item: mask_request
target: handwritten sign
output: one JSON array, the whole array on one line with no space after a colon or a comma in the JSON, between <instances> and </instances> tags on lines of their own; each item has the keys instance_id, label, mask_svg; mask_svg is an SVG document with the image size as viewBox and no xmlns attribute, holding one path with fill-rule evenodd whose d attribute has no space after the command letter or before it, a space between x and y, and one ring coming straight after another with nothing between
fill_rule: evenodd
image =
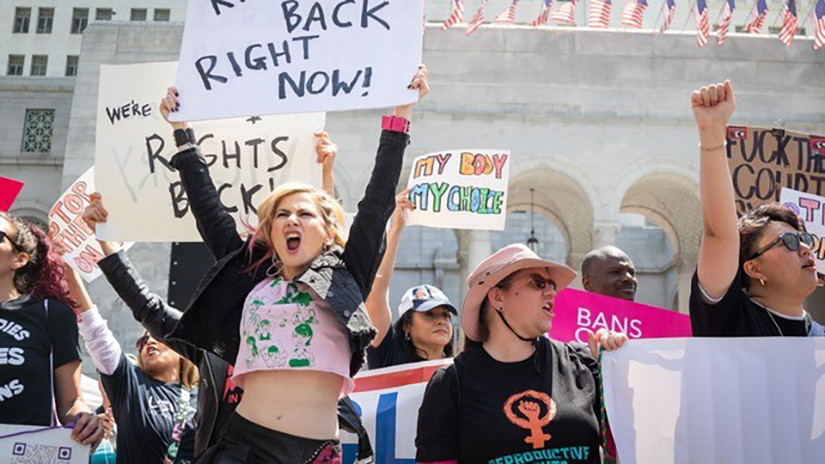
<instances>
[{"instance_id":1,"label":"handwritten sign","mask_svg":"<svg viewBox=\"0 0 825 464\"><path fill-rule=\"evenodd\" d=\"M73 269L81 275L86 282L91 282L102 274L97 264L104 256L93 231L87 227L82 218L82 214L90 201L89 194L95 191L94 178L95 167L93 166L72 184L57 201L50 211L49 216L49 237L53 240L62 242L66 246L67 251L63 258ZM134 243L120 243L124 249L130 248Z\"/></svg>"},{"instance_id":2,"label":"handwritten sign","mask_svg":"<svg viewBox=\"0 0 825 464\"><path fill-rule=\"evenodd\" d=\"M825 166L823 166L823 154L825 154L825 138L778 129L769 129L739 126L729 126L727 130L727 153L732 177L738 212L742 215L762 204L779 201L781 189L784 187L821 196L825 195Z\"/></svg>"},{"instance_id":3,"label":"handwritten sign","mask_svg":"<svg viewBox=\"0 0 825 464\"><path fill-rule=\"evenodd\" d=\"M14 425L0 424L0 462L11 464L88 464L90 455L91 447L75 442L71 437L71 429L63 428L53 428L37 426Z\"/></svg>"},{"instance_id":4,"label":"handwritten sign","mask_svg":"<svg viewBox=\"0 0 825 464\"><path fill-rule=\"evenodd\" d=\"M510 159L510 151L496 150L452 150L420 156L414 160L408 184L411 189L410 198L416 209L410 214L409 223L441 228L503 230L505 228Z\"/></svg>"},{"instance_id":5,"label":"handwritten sign","mask_svg":"<svg viewBox=\"0 0 825 464\"><path fill-rule=\"evenodd\" d=\"M825 213L823 210L825 207L825 197L815 195L797 191L783 187L780 197L780 203L789 208L800 218L805 225L807 231L813 235L814 239L814 243L812 249L816 262L817 271L820 273L825 273L825 240Z\"/></svg>"},{"instance_id":6,"label":"handwritten sign","mask_svg":"<svg viewBox=\"0 0 825 464\"><path fill-rule=\"evenodd\" d=\"M605 404L620 462L640 464L729 464L822 463L825 450L825 338L797 337L729 338L704 338L633 340L618 350L603 353L601 362Z\"/></svg>"},{"instance_id":7,"label":"handwritten sign","mask_svg":"<svg viewBox=\"0 0 825 464\"><path fill-rule=\"evenodd\" d=\"M574 289L568 287L557 295L554 306L555 315L550 333L551 338L564 342L575 341L587 343L587 332L595 332L601 328L624 333L631 339L644 338L657 338L688 337L692 335L689 316L672 311Z\"/></svg>"},{"instance_id":8,"label":"handwritten sign","mask_svg":"<svg viewBox=\"0 0 825 464\"><path fill-rule=\"evenodd\" d=\"M298 1L190 0L179 61L176 84L181 94L181 111L172 115L175 120L201 120L265 114L279 114L389 107L414 102L418 92L407 88L422 59L423 28L423 0L364 0Z\"/></svg>"},{"instance_id":9,"label":"handwritten sign","mask_svg":"<svg viewBox=\"0 0 825 464\"><path fill-rule=\"evenodd\" d=\"M183 241L201 241L178 173L172 168L170 161L177 152L171 127L159 113L158 102L174 79L176 63L149 63L123 66L101 66L96 149L96 183L109 213L108 222L100 225L99 236L106 239L154 242ZM286 116L270 116L203 122L194 125L196 139L224 206L236 219L239 231L244 231L242 221L256 225L258 204L280 184L290 180L321 186L321 167L316 161L314 132L324 126L325 116L322 112Z\"/></svg>"},{"instance_id":10,"label":"handwritten sign","mask_svg":"<svg viewBox=\"0 0 825 464\"><path fill-rule=\"evenodd\" d=\"M7 212L10 210L11 206L23 187L24 183L16 180L0 176L0 212Z\"/></svg>"}]
</instances>

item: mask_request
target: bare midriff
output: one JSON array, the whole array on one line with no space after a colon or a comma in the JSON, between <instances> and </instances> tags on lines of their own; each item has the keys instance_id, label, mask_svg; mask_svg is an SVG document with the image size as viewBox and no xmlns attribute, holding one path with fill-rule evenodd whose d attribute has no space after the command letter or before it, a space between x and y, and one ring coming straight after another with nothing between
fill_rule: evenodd
<instances>
[{"instance_id":1,"label":"bare midriff","mask_svg":"<svg viewBox=\"0 0 825 464\"><path fill-rule=\"evenodd\" d=\"M236 411L244 418L256 424L270 429L300 437L323 440L336 439L338 434L337 404L344 379L339 375L325 372L289 370L266 370L244 373L244 395Z\"/></svg>"}]
</instances>

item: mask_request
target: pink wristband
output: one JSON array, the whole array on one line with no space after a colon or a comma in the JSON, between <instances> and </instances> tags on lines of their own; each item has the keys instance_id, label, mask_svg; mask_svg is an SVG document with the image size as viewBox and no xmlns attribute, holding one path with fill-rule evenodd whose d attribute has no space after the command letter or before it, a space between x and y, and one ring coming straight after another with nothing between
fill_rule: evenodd
<instances>
[{"instance_id":1,"label":"pink wristband","mask_svg":"<svg viewBox=\"0 0 825 464\"><path fill-rule=\"evenodd\" d=\"M410 123L407 119L393 116L383 116L381 125L382 129L395 132L404 133L409 133Z\"/></svg>"}]
</instances>

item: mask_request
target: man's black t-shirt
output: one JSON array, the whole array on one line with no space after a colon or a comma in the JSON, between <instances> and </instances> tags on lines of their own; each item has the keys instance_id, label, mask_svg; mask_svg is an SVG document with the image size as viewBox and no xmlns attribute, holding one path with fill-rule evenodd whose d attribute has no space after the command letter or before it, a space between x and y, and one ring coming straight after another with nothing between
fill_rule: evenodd
<instances>
[{"instance_id":1,"label":"man's black t-shirt","mask_svg":"<svg viewBox=\"0 0 825 464\"><path fill-rule=\"evenodd\" d=\"M496 361L481 347L471 348L457 357L454 364L436 372L428 385L419 414L416 442L416 462L457 461L461 463L514 463L518 462L583 464L600 462L598 363L591 357L588 349L580 344L564 344L541 337L536 353L522 362L507 363Z\"/></svg>"},{"instance_id":2,"label":"man's black t-shirt","mask_svg":"<svg viewBox=\"0 0 825 464\"><path fill-rule=\"evenodd\" d=\"M109 397L118 429L117 440L117 463L162 463L176 437L180 437L175 463L190 463L194 456L194 431L193 419L197 406L197 388L189 392L189 401L183 405L186 410L181 412L181 395L185 393L181 383L163 383L149 377L123 355L113 375L101 374L104 389ZM186 425L183 430L175 430L178 413L186 413Z\"/></svg>"},{"instance_id":3,"label":"man's black t-shirt","mask_svg":"<svg viewBox=\"0 0 825 464\"><path fill-rule=\"evenodd\" d=\"M78 328L75 314L67 305L52 299L48 300L48 311L44 301L26 295L0 304L0 423L34 425L50 425L52 417L52 390L53 370L66 364L80 359Z\"/></svg>"},{"instance_id":4,"label":"man's black t-shirt","mask_svg":"<svg viewBox=\"0 0 825 464\"><path fill-rule=\"evenodd\" d=\"M693 277L689 304L692 332L694 336L705 337L750 337L773 336L808 336L809 323L805 318L795 319L772 312L754 301L746 294L743 288L740 270L725 295L717 302L711 302L700 287L697 272Z\"/></svg>"},{"instance_id":5,"label":"man's black t-shirt","mask_svg":"<svg viewBox=\"0 0 825 464\"><path fill-rule=\"evenodd\" d=\"M394 326L391 324L389 330L378 347L369 346L367 349L367 355L368 365L370 369L376 369L400 365L422 361L419 357L408 355L402 344L403 342L403 334L399 334L394 330Z\"/></svg>"}]
</instances>

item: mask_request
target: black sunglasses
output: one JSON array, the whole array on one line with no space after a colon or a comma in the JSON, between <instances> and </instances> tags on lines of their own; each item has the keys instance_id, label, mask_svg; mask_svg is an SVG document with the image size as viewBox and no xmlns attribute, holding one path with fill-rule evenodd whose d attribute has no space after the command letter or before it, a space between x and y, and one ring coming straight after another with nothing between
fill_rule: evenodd
<instances>
[{"instance_id":1,"label":"black sunglasses","mask_svg":"<svg viewBox=\"0 0 825 464\"><path fill-rule=\"evenodd\" d=\"M148 342L150 335L149 333L146 333L143 335L137 340L136 345L136 349L140 352L146 344Z\"/></svg>"},{"instance_id":2,"label":"black sunglasses","mask_svg":"<svg viewBox=\"0 0 825 464\"><path fill-rule=\"evenodd\" d=\"M7 239L14 249L18 251L19 252L24 252L24 249L10 238L6 232L2 231L0 231L0 242L4 241L3 240L3 239Z\"/></svg>"},{"instance_id":3,"label":"black sunglasses","mask_svg":"<svg viewBox=\"0 0 825 464\"><path fill-rule=\"evenodd\" d=\"M762 255L781 242L790 251L795 252L799 250L800 244L804 244L812 249L814 240L812 235L806 232L799 232L795 233L791 232L786 232L781 235L751 255L747 260L752 260Z\"/></svg>"}]
</instances>

